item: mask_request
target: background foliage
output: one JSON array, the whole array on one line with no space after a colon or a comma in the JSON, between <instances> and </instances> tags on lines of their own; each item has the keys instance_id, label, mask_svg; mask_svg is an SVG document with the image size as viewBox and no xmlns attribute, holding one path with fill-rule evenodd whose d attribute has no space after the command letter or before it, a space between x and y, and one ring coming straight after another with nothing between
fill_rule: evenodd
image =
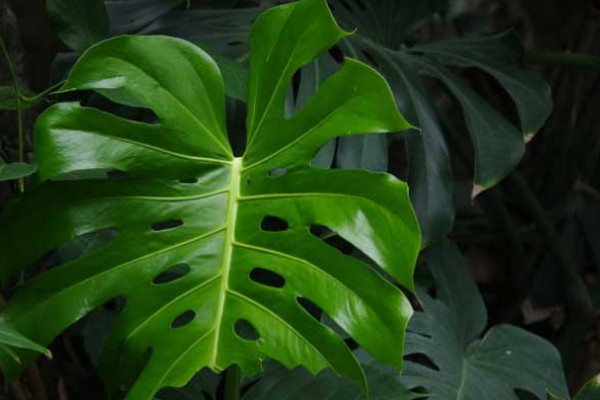
<instances>
[{"instance_id":1,"label":"background foliage","mask_svg":"<svg viewBox=\"0 0 600 400\"><path fill-rule=\"evenodd\" d=\"M408 366L402 376L381 366L356 349L376 395L383 399L413 398L440 392L448 398L507 398L543 397L547 388L554 396L568 397L554 349L542 337L553 343L560 353L571 394L600 371L596 317L598 304L597 272L600 265L597 158L600 154L595 106L600 96L597 51L598 6L593 0L566 4L560 1L447 1L335 0L329 3L343 27L358 31L296 74L286 102L290 113L302 105L320 83L335 70L344 54L361 59L379 69L392 85L399 108L420 131L386 137L377 135L337 139L325 146L313 162L325 167L387 170L410 182L412 200L421 224L425 251L417 269L423 309L413 320L414 335L406 347ZM121 33L164 34L192 40L215 57L225 77L230 133L235 152L242 148L245 110L249 26L257 14L276 1L88 0L49 0L45 2L4 2L0 7L0 27L13 63L17 89L7 67L0 71L2 161L0 179L15 180L36 171L29 155L32 119L58 97L46 95L46 89L65 77L79 54L98 41ZM51 345L53 359L40 359L9 394L21 398L102 398L103 389L94 367L106 326L110 325L119 304L111 304L73 327ZM245 381L244 397L304 399L322 391L322 398L361 396L358 389L326 372L313 379L303 370L286 371L274 364L262 379ZM222 394L222 379L204 371L183 389L165 391L160 399L215 398ZM97 245L93 240L63 249L28 272L44 270L60 259ZM148 117L138 110L126 108L116 110L94 95L85 101L140 120ZM1 190L3 205L18 194L20 185L15 181L4 183ZM485 366L493 357L493 367L519 368L519 375L503 375ZM2 294L9 298L14 286L9 285ZM498 361L497 353L517 358ZM595 391L591 383L580 398ZM347 243L337 243L340 248L352 252Z\"/></svg>"}]
</instances>

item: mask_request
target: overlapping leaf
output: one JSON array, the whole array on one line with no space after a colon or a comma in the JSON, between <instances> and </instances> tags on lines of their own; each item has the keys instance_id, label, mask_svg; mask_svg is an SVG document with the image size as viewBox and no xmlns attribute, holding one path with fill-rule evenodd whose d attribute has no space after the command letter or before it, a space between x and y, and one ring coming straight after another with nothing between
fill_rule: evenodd
<instances>
[{"instance_id":1,"label":"overlapping leaf","mask_svg":"<svg viewBox=\"0 0 600 400\"><path fill-rule=\"evenodd\" d=\"M117 104L152 109L157 123L136 122L76 103L56 104L37 120L35 147L40 180L53 179L30 193L0 221L0 263L4 279L36 261L40 256L72 240L114 231L110 242L34 278L15 294L1 315L40 343L47 343L68 326L109 301L122 297L125 304L104 347L99 366L111 393L127 391L126 399L149 399L163 386L182 386L203 366L219 372L235 362L251 375L260 371L263 359L274 358L287 367L303 365L314 373L327 367L358 382L364 379L360 365L339 336L315 319L305 309L307 302L319 307L379 361L401 367L404 330L412 308L402 293L364 262L341 253L311 233L311 227L324 226L349 241L399 283L410 288L420 235L404 183L388 175L357 170L326 170L310 168L310 161L324 144L336 137L372 132L393 132L411 128L398 112L386 81L370 67L349 58L292 116L285 115L285 97L294 72L347 35L335 23L324 0L305 0L266 11L254 24L248 94L247 147L242 158L232 154L225 129L224 90L218 67L204 52L188 42L168 37L121 36L88 49L73 69L62 90L94 90ZM127 173L128 179L60 180L82 170L109 170L114 177ZM8 376L18 373L18 365L7 365Z\"/></svg>"},{"instance_id":2,"label":"overlapping leaf","mask_svg":"<svg viewBox=\"0 0 600 400\"><path fill-rule=\"evenodd\" d=\"M434 398L442 400L458 399L471 400L482 399L497 400L518 399L515 389L524 390L542 399L547 398L547 393L568 398L568 392L559 353L549 342L522 329L509 325L498 325L489 330L483 338L479 339L487 323L487 315L483 301L474 284L470 279L462 262L460 254L451 242L445 241L426 250L426 262L434 277L436 284L436 300L423 291L419 295L425 311L416 313L411 322L405 350L407 354L424 356L430 362L420 362L417 356L407 363L400 380L410 387L423 387Z\"/></svg>"},{"instance_id":3,"label":"overlapping leaf","mask_svg":"<svg viewBox=\"0 0 600 400\"><path fill-rule=\"evenodd\" d=\"M521 68L521 45L512 32L481 38L434 41L407 48L404 41L414 30L448 5L445 1L424 1L416 2L389 0L360 1L355 0L335 1L330 2L334 12L348 29L356 29L356 35L341 41L341 47L345 54L375 65L390 82L399 99L398 103L411 122L422 129L422 135L412 135L408 138L409 154L409 183L412 188L411 197L422 227L424 240L428 243L443 237L450 231L454 218L454 208L447 206L453 204L454 190L449 156L450 151L434 108L420 80L420 74L433 76L447 86L462 109L474 149L474 194L496 184L512 170L522 157L525 148L524 140L532 135L542 126L552 107L549 86L538 76ZM176 11L166 14L143 30L147 33L156 32L192 39L223 53L242 58L247 50L246 32L250 23L260 11L260 7L229 10L206 10ZM521 122L520 129L515 126L452 71L446 67L476 68L492 76L507 92L515 103ZM375 137L363 140L356 138L338 149L336 158L338 166L355 165L359 162L362 167L382 168L387 155L382 139L374 146Z\"/></svg>"},{"instance_id":4,"label":"overlapping leaf","mask_svg":"<svg viewBox=\"0 0 600 400\"><path fill-rule=\"evenodd\" d=\"M0 182L10 180L18 179L29 176L35 173L37 168L36 165L19 162L11 163L7 163L0 157Z\"/></svg>"},{"instance_id":5,"label":"overlapping leaf","mask_svg":"<svg viewBox=\"0 0 600 400\"><path fill-rule=\"evenodd\" d=\"M268 370L263 378L246 392L242 400L268 400L272 399L289 400L310 400L317 399L340 400L365 400L365 396L355 384L339 377L329 371L322 372L316 378L300 367L291 371L287 371L280 367L274 366ZM359 350L356 357L361 361L370 387L369 399L386 400L410 400L425 397L409 391L396 379L395 375L383 369L367 354Z\"/></svg>"},{"instance_id":6,"label":"overlapping leaf","mask_svg":"<svg viewBox=\"0 0 600 400\"><path fill-rule=\"evenodd\" d=\"M51 354L49 350L32 341L17 331L12 327L3 321L0 321L0 350L1 358L10 360L11 363L21 364L21 360L16 349L23 349L50 356ZM0 370L3 370L4 366L1 362L0 365Z\"/></svg>"}]
</instances>

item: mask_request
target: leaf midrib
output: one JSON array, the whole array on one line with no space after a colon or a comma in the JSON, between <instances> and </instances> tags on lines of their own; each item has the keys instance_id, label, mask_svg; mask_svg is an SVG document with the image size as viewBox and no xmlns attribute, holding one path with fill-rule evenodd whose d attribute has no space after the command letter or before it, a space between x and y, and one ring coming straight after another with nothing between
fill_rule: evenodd
<instances>
[{"instance_id":1,"label":"leaf midrib","mask_svg":"<svg viewBox=\"0 0 600 400\"><path fill-rule=\"evenodd\" d=\"M221 286L219 294L218 306L215 321L215 328L214 341L210 364L215 370L218 370L217 361L220 336L220 330L222 323L227 293L229 290L229 279L233 250L233 244L235 241L235 230L240 192L240 188L242 165L242 157L235 157L232 162L230 183L228 191L228 200L225 225L226 230L221 268Z\"/></svg>"}]
</instances>

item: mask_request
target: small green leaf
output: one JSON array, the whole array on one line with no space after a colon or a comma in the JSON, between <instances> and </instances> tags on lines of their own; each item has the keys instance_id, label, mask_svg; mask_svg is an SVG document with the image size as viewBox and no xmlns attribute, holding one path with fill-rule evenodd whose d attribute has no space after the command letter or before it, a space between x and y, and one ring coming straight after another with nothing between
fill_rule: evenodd
<instances>
[{"instance_id":1,"label":"small green leaf","mask_svg":"<svg viewBox=\"0 0 600 400\"><path fill-rule=\"evenodd\" d=\"M56 32L63 42L72 49L80 53L89 47L105 38L108 33L109 23L105 6L103 0L47 0L46 5L51 21Z\"/></svg>"},{"instance_id":2,"label":"small green leaf","mask_svg":"<svg viewBox=\"0 0 600 400\"><path fill-rule=\"evenodd\" d=\"M25 337L5 322L0 319L0 354L4 355L5 354L20 364L20 360L15 352L13 352L13 349L20 349L29 350L46 355L50 358L51 354L49 350ZM4 368L2 364L0 364L0 368Z\"/></svg>"},{"instance_id":3,"label":"small green leaf","mask_svg":"<svg viewBox=\"0 0 600 400\"><path fill-rule=\"evenodd\" d=\"M546 340L515 326L499 325L492 328L480 339L487 322L485 305L475 285L469 276L458 249L449 241L444 241L426 250L425 261L433 275L436 285L436 298L432 298L424 289L419 294L423 307L423 312L417 312L411 321L405 349L406 354L419 354L425 356L429 362L408 361L400 380L410 387L423 387L438 400L497 400L516 399L515 389L526 390L541 400L546 399L548 392L568 399L568 391L558 351Z\"/></svg>"},{"instance_id":4,"label":"small green leaf","mask_svg":"<svg viewBox=\"0 0 600 400\"><path fill-rule=\"evenodd\" d=\"M29 176L33 174L37 171L37 166L34 164L29 164L18 162L5 164L3 160L0 164L0 181L13 180L23 178Z\"/></svg>"}]
</instances>

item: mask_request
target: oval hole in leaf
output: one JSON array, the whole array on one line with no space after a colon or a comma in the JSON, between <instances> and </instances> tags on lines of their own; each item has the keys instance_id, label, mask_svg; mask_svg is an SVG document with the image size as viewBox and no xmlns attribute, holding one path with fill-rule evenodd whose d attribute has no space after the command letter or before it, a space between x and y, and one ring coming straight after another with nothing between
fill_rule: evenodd
<instances>
[{"instance_id":1,"label":"oval hole in leaf","mask_svg":"<svg viewBox=\"0 0 600 400\"><path fill-rule=\"evenodd\" d=\"M344 254L352 256L352 254L356 248L349 242L340 236L334 231L326 226L314 224L310 226L310 233L318 238L331 247L332 247Z\"/></svg>"},{"instance_id":2,"label":"oval hole in leaf","mask_svg":"<svg viewBox=\"0 0 600 400\"><path fill-rule=\"evenodd\" d=\"M83 234L76 237L56 248L56 253L59 259L56 266L72 262L98 250L114 240L117 236L117 230L113 228L109 228Z\"/></svg>"},{"instance_id":3,"label":"oval hole in leaf","mask_svg":"<svg viewBox=\"0 0 600 400\"><path fill-rule=\"evenodd\" d=\"M432 362L430 358L426 355L421 353L413 353L415 354L410 354L405 356L404 358L405 360L414 362L436 371L440 371L439 367Z\"/></svg>"},{"instance_id":4,"label":"oval hole in leaf","mask_svg":"<svg viewBox=\"0 0 600 400\"><path fill-rule=\"evenodd\" d=\"M319 322L321 321L321 316L323 312L323 310L318 306L314 303L308 299L303 297L296 297L296 300L299 305L310 315L316 320Z\"/></svg>"},{"instance_id":5,"label":"oval hole in leaf","mask_svg":"<svg viewBox=\"0 0 600 400\"><path fill-rule=\"evenodd\" d=\"M118 313L121 313L125 307L127 299L123 296L118 296L114 298L107 301L103 306L104 309Z\"/></svg>"},{"instance_id":6,"label":"oval hole in leaf","mask_svg":"<svg viewBox=\"0 0 600 400\"><path fill-rule=\"evenodd\" d=\"M325 226L316 224L314 224L310 226L309 230L311 234L321 239L324 239L331 236L335 235L336 234L332 230Z\"/></svg>"},{"instance_id":7,"label":"oval hole in leaf","mask_svg":"<svg viewBox=\"0 0 600 400\"><path fill-rule=\"evenodd\" d=\"M162 272L154 278L152 282L156 284L162 284L174 281L181 278L189 273L191 269L189 265L185 263L179 263L174 265L166 270Z\"/></svg>"},{"instance_id":8,"label":"oval hole in leaf","mask_svg":"<svg viewBox=\"0 0 600 400\"><path fill-rule=\"evenodd\" d=\"M187 310L175 318L171 324L171 327L175 329L183 327L189 324L195 318L196 314L195 312L191 310Z\"/></svg>"},{"instance_id":9,"label":"oval hole in leaf","mask_svg":"<svg viewBox=\"0 0 600 400\"><path fill-rule=\"evenodd\" d=\"M284 219L274 216L265 216L262 220L260 226L263 231L269 231L273 232L286 231L290 225Z\"/></svg>"},{"instance_id":10,"label":"oval hole in leaf","mask_svg":"<svg viewBox=\"0 0 600 400\"><path fill-rule=\"evenodd\" d=\"M260 338L260 334L257 330L251 323L244 319L240 319L236 321L234 326L234 330L237 335L243 339L251 341L255 341Z\"/></svg>"},{"instance_id":11,"label":"oval hole in leaf","mask_svg":"<svg viewBox=\"0 0 600 400\"><path fill-rule=\"evenodd\" d=\"M180 183L185 184L196 184L198 181L198 179L194 177L190 177L188 178L184 178L179 180Z\"/></svg>"},{"instance_id":12,"label":"oval hole in leaf","mask_svg":"<svg viewBox=\"0 0 600 400\"><path fill-rule=\"evenodd\" d=\"M342 50L338 47L340 46L335 45L329 49L329 53L335 61L338 64L342 64L344 61L344 56Z\"/></svg>"},{"instance_id":13,"label":"oval hole in leaf","mask_svg":"<svg viewBox=\"0 0 600 400\"><path fill-rule=\"evenodd\" d=\"M369 52L365 50L361 50L362 53L373 66L378 67L379 67L379 63L375 57Z\"/></svg>"},{"instance_id":14,"label":"oval hole in leaf","mask_svg":"<svg viewBox=\"0 0 600 400\"><path fill-rule=\"evenodd\" d=\"M269 169L267 176L270 178L277 178L283 176L287 173L287 169L285 168L274 168L270 170Z\"/></svg>"},{"instance_id":15,"label":"oval hole in leaf","mask_svg":"<svg viewBox=\"0 0 600 400\"><path fill-rule=\"evenodd\" d=\"M117 180L130 179L134 177L132 173L116 169L111 169L106 172L107 178L111 180Z\"/></svg>"},{"instance_id":16,"label":"oval hole in leaf","mask_svg":"<svg viewBox=\"0 0 600 400\"><path fill-rule=\"evenodd\" d=\"M272 287L277 288L282 288L285 284L285 279L280 275L274 272L267 269L259 268L255 268L249 273L249 278L253 281L259 283L263 285Z\"/></svg>"},{"instance_id":17,"label":"oval hole in leaf","mask_svg":"<svg viewBox=\"0 0 600 400\"><path fill-rule=\"evenodd\" d=\"M183 221L174 219L173 220L169 220L153 224L151 227L153 231L161 231L175 228L180 226L183 225Z\"/></svg>"},{"instance_id":18,"label":"oval hole in leaf","mask_svg":"<svg viewBox=\"0 0 600 400\"><path fill-rule=\"evenodd\" d=\"M523 389L522 389L517 388L513 390L518 399L525 400L534 400L539 398L530 391Z\"/></svg>"}]
</instances>

